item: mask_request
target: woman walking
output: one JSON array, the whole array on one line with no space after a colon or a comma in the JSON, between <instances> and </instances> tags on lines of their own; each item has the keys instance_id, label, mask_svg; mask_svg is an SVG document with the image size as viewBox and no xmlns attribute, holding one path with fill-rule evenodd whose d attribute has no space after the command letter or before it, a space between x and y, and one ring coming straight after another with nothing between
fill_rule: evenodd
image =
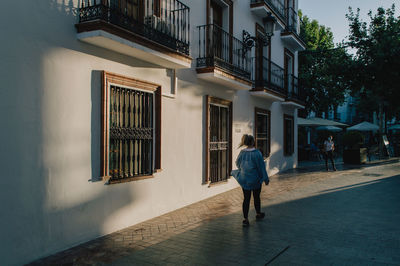
<instances>
[{"instance_id":1,"label":"woman walking","mask_svg":"<svg viewBox=\"0 0 400 266\"><path fill-rule=\"evenodd\" d=\"M249 226L248 214L251 196L253 192L254 206L257 214L256 217L257 220L265 218L265 213L261 213L261 204L260 200L261 186L264 181L267 186L269 183L269 179L265 168L265 164L261 152L254 147L255 143L253 136L245 134L242 138L239 148L243 146L248 146L240 152L236 161L237 170L233 170L232 174L241 186L243 191L244 197L242 208L244 220L243 221L243 226Z\"/></svg>"}]
</instances>

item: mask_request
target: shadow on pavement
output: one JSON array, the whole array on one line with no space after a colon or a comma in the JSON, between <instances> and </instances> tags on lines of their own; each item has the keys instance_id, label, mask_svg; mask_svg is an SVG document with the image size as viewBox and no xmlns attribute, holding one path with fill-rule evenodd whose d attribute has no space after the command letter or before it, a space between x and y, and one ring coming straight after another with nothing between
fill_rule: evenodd
<instances>
[{"instance_id":1,"label":"shadow on pavement","mask_svg":"<svg viewBox=\"0 0 400 266\"><path fill-rule=\"evenodd\" d=\"M307 173L322 172L326 172L325 167L325 162L317 161L313 162L309 161L303 161L298 163L298 167L293 169L288 170L278 174L275 176L284 176L287 174L300 173L298 174ZM359 165L345 164L340 160L335 161L335 163L337 170L344 170L361 169L383 165L394 164L400 162L400 158L397 157L388 159L369 162ZM329 163L329 168L332 169L330 162Z\"/></svg>"},{"instance_id":2,"label":"shadow on pavement","mask_svg":"<svg viewBox=\"0 0 400 266\"><path fill-rule=\"evenodd\" d=\"M250 226L242 229L241 222L241 213L239 212L209 221L198 227L172 237L167 240L140 251L135 252L111 264L114 265L236 265L264 265L269 261L273 265L369 265L374 264L399 265L400 261L400 228L398 224L400 217L400 175L362 182L347 186L321 190L315 187L308 194L316 193L315 196L285 202L288 193L277 195L278 204L264 206L263 210L267 213L266 219L257 223L254 218L250 220ZM249 218L255 216L254 210L251 210Z\"/></svg>"}]
</instances>

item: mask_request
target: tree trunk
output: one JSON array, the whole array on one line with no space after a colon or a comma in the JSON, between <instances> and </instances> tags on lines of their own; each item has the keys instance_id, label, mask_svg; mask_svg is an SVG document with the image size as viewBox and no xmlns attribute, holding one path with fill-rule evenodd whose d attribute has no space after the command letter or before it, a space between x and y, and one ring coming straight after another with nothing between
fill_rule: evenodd
<instances>
[{"instance_id":1,"label":"tree trunk","mask_svg":"<svg viewBox=\"0 0 400 266\"><path fill-rule=\"evenodd\" d=\"M379 158L382 159L384 155L383 148L383 136L383 109L384 105L382 99L379 103L379 115L378 113L379 121Z\"/></svg>"}]
</instances>

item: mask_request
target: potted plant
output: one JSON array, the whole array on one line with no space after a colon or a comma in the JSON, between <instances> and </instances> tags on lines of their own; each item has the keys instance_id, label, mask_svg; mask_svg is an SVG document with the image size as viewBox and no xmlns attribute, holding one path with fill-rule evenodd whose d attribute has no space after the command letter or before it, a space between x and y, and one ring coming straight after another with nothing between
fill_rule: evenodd
<instances>
[{"instance_id":1,"label":"potted plant","mask_svg":"<svg viewBox=\"0 0 400 266\"><path fill-rule=\"evenodd\" d=\"M344 148L343 153L343 161L344 163L353 164L361 164L366 163L367 159L367 148L363 147L364 142L365 138L363 134L357 131L347 131L343 136L343 144Z\"/></svg>"}]
</instances>

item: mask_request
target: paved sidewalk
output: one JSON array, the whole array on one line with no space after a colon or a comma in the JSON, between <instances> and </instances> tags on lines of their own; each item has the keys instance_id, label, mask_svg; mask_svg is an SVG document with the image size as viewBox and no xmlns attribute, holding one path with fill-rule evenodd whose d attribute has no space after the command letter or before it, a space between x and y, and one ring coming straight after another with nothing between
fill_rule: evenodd
<instances>
[{"instance_id":1,"label":"paved sidewalk","mask_svg":"<svg viewBox=\"0 0 400 266\"><path fill-rule=\"evenodd\" d=\"M370 163L361 167L338 164L339 172L324 172L324 166L300 165L298 169L271 177L271 182L268 187L264 186L261 197L263 209L267 214L266 219L260 222L250 219L251 227L241 228L241 206L243 197L241 189L238 188L100 238L32 263L34 265L217 265L264 265L269 262L274 265L355 265L359 264L378 265L400 265L400 233L397 223L400 219L400 164L398 159ZM380 185L383 191L375 190L364 191L368 187ZM253 208L250 212L250 218L255 216Z\"/></svg>"}]
</instances>

